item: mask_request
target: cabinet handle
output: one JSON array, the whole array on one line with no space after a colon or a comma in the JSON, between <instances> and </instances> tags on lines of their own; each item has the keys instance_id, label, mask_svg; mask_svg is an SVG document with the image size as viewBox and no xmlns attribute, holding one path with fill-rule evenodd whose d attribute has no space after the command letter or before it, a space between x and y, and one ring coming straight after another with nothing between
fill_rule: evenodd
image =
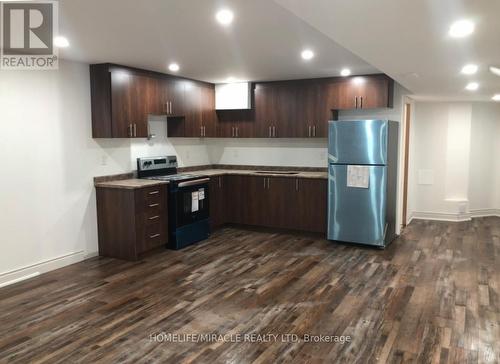
<instances>
[{"instance_id":1,"label":"cabinet handle","mask_svg":"<svg viewBox=\"0 0 500 364\"><path fill-rule=\"evenodd\" d=\"M271 126L269 126L269 137L272 137Z\"/></svg>"},{"instance_id":2,"label":"cabinet handle","mask_svg":"<svg viewBox=\"0 0 500 364\"><path fill-rule=\"evenodd\" d=\"M358 98L356 95L355 100L355 107L357 110L358 106Z\"/></svg>"},{"instance_id":3,"label":"cabinet handle","mask_svg":"<svg viewBox=\"0 0 500 364\"><path fill-rule=\"evenodd\" d=\"M276 137L276 128L277 127L273 126L273 137Z\"/></svg>"},{"instance_id":4,"label":"cabinet handle","mask_svg":"<svg viewBox=\"0 0 500 364\"><path fill-rule=\"evenodd\" d=\"M157 215L155 216L150 217L147 219L151 220L154 220L159 218L161 216Z\"/></svg>"},{"instance_id":5,"label":"cabinet handle","mask_svg":"<svg viewBox=\"0 0 500 364\"><path fill-rule=\"evenodd\" d=\"M360 97L360 109L364 108L363 107L363 97Z\"/></svg>"},{"instance_id":6,"label":"cabinet handle","mask_svg":"<svg viewBox=\"0 0 500 364\"><path fill-rule=\"evenodd\" d=\"M219 175L218 180L218 185L220 189L222 186L221 182L221 178Z\"/></svg>"},{"instance_id":7,"label":"cabinet handle","mask_svg":"<svg viewBox=\"0 0 500 364\"><path fill-rule=\"evenodd\" d=\"M266 179L268 180L267 182L268 190L270 187L270 178Z\"/></svg>"},{"instance_id":8,"label":"cabinet handle","mask_svg":"<svg viewBox=\"0 0 500 364\"><path fill-rule=\"evenodd\" d=\"M128 136L131 137L133 136L132 131L132 124L129 124L127 134L128 132Z\"/></svg>"},{"instance_id":9,"label":"cabinet handle","mask_svg":"<svg viewBox=\"0 0 500 364\"><path fill-rule=\"evenodd\" d=\"M134 123L134 137L137 137L137 125L138 124Z\"/></svg>"},{"instance_id":10,"label":"cabinet handle","mask_svg":"<svg viewBox=\"0 0 500 364\"><path fill-rule=\"evenodd\" d=\"M149 207L155 207L160 205L157 203L153 203L155 204L149 204Z\"/></svg>"},{"instance_id":11,"label":"cabinet handle","mask_svg":"<svg viewBox=\"0 0 500 364\"><path fill-rule=\"evenodd\" d=\"M170 100L169 102L170 114L172 114L172 103Z\"/></svg>"},{"instance_id":12,"label":"cabinet handle","mask_svg":"<svg viewBox=\"0 0 500 364\"><path fill-rule=\"evenodd\" d=\"M266 178L264 178L263 181L264 189L266 189Z\"/></svg>"},{"instance_id":13,"label":"cabinet handle","mask_svg":"<svg viewBox=\"0 0 500 364\"><path fill-rule=\"evenodd\" d=\"M313 137L316 137L316 126L313 126Z\"/></svg>"},{"instance_id":14,"label":"cabinet handle","mask_svg":"<svg viewBox=\"0 0 500 364\"><path fill-rule=\"evenodd\" d=\"M206 126L203 126L203 136L206 137Z\"/></svg>"},{"instance_id":15,"label":"cabinet handle","mask_svg":"<svg viewBox=\"0 0 500 364\"><path fill-rule=\"evenodd\" d=\"M311 137L311 127L309 124L308 131L308 137Z\"/></svg>"},{"instance_id":16,"label":"cabinet handle","mask_svg":"<svg viewBox=\"0 0 500 364\"><path fill-rule=\"evenodd\" d=\"M296 186L296 191L300 190L299 189L299 181L300 180L296 179L296 184L295 188Z\"/></svg>"},{"instance_id":17,"label":"cabinet handle","mask_svg":"<svg viewBox=\"0 0 500 364\"><path fill-rule=\"evenodd\" d=\"M151 195L154 195L159 193L159 190L155 190L157 191L152 191L147 194Z\"/></svg>"},{"instance_id":18,"label":"cabinet handle","mask_svg":"<svg viewBox=\"0 0 500 364\"><path fill-rule=\"evenodd\" d=\"M239 135L239 127L236 127L236 137L240 136Z\"/></svg>"},{"instance_id":19,"label":"cabinet handle","mask_svg":"<svg viewBox=\"0 0 500 364\"><path fill-rule=\"evenodd\" d=\"M203 137L203 126L200 126L200 136Z\"/></svg>"},{"instance_id":20,"label":"cabinet handle","mask_svg":"<svg viewBox=\"0 0 500 364\"><path fill-rule=\"evenodd\" d=\"M151 239L154 238L158 237L162 234L154 234L149 236Z\"/></svg>"}]
</instances>

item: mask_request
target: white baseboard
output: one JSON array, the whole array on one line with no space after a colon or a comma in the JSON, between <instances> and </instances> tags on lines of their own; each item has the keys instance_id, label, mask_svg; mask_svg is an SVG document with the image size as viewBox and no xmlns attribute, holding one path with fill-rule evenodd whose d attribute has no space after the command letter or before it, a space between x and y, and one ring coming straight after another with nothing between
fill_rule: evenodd
<instances>
[{"instance_id":1,"label":"white baseboard","mask_svg":"<svg viewBox=\"0 0 500 364\"><path fill-rule=\"evenodd\" d=\"M473 218L481 217L496 216L500 216L500 209L478 209L465 213L455 213L433 212L413 212L410 216L409 223L414 219L426 220L443 221L458 222L465 221L469 221Z\"/></svg>"},{"instance_id":2,"label":"white baseboard","mask_svg":"<svg viewBox=\"0 0 500 364\"><path fill-rule=\"evenodd\" d=\"M0 287L2 287L35 277L43 273L64 267L65 266L79 262L89 258L92 253L86 255L84 251L76 252L57 257L20 268L11 271L0 273Z\"/></svg>"},{"instance_id":3,"label":"white baseboard","mask_svg":"<svg viewBox=\"0 0 500 364\"><path fill-rule=\"evenodd\" d=\"M475 209L470 211L470 214L472 218L478 217L482 217L495 216L500 217L500 209Z\"/></svg>"}]
</instances>

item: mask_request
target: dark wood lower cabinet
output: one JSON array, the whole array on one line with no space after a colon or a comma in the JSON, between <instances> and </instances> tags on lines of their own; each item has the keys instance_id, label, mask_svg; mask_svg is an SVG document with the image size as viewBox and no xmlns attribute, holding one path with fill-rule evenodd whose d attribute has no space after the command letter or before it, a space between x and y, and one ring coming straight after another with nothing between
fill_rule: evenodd
<instances>
[{"instance_id":1,"label":"dark wood lower cabinet","mask_svg":"<svg viewBox=\"0 0 500 364\"><path fill-rule=\"evenodd\" d=\"M212 177L210 194L211 198L211 210L212 227L217 228L225 223L229 223L306 231L311 232L326 233L327 205L327 179L316 179L281 177L228 175L221 177Z\"/></svg>"},{"instance_id":2,"label":"dark wood lower cabinet","mask_svg":"<svg viewBox=\"0 0 500 364\"><path fill-rule=\"evenodd\" d=\"M158 247L167 245L168 239L167 196L166 185L158 185L158 186L135 189L110 188L96 187L99 246L99 255L104 256L129 260L136 260L144 253Z\"/></svg>"},{"instance_id":3,"label":"dark wood lower cabinet","mask_svg":"<svg viewBox=\"0 0 500 364\"><path fill-rule=\"evenodd\" d=\"M210 214L211 228L215 229L221 226L226 222L227 218L226 219L227 213L226 204L228 201L226 190L226 176L215 176L210 178L209 190L210 202L209 200Z\"/></svg>"}]
</instances>

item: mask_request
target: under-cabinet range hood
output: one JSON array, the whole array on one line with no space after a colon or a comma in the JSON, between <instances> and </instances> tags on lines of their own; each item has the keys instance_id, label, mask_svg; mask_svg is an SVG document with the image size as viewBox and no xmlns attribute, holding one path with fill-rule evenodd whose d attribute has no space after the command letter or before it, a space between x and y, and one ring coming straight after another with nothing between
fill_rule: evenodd
<instances>
[{"instance_id":1,"label":"under-cabinet range hood","mask_svg":"<svg viewBox=\"0 0 500 364\"><path fill-rule=\"evenodd\" d=\"M216 84L215 88L216 102L216 110L232 110L251 109L251 84L248 82L238 82L234 83Z\"/></svg>"}]
</instances>

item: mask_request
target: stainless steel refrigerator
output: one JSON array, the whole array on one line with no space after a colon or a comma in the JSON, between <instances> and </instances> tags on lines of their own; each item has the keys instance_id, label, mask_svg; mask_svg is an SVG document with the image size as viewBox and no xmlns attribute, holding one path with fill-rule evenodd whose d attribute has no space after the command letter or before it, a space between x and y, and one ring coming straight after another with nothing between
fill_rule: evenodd
<instances>
[{"instance_id":1,"label":"stainless steel refrigerator","mask_svg":"<svg viewBox=\"0 0 500 364\"><path fill-rule=\"evenodd\" d=\"M396 218L398 139L399 128L397 122L382 120L356 120L352 121L329 121L328 149L329 171L328 199L328 239L332 240L384 247L396 237Z\"/></svg>"}]
</instances>

